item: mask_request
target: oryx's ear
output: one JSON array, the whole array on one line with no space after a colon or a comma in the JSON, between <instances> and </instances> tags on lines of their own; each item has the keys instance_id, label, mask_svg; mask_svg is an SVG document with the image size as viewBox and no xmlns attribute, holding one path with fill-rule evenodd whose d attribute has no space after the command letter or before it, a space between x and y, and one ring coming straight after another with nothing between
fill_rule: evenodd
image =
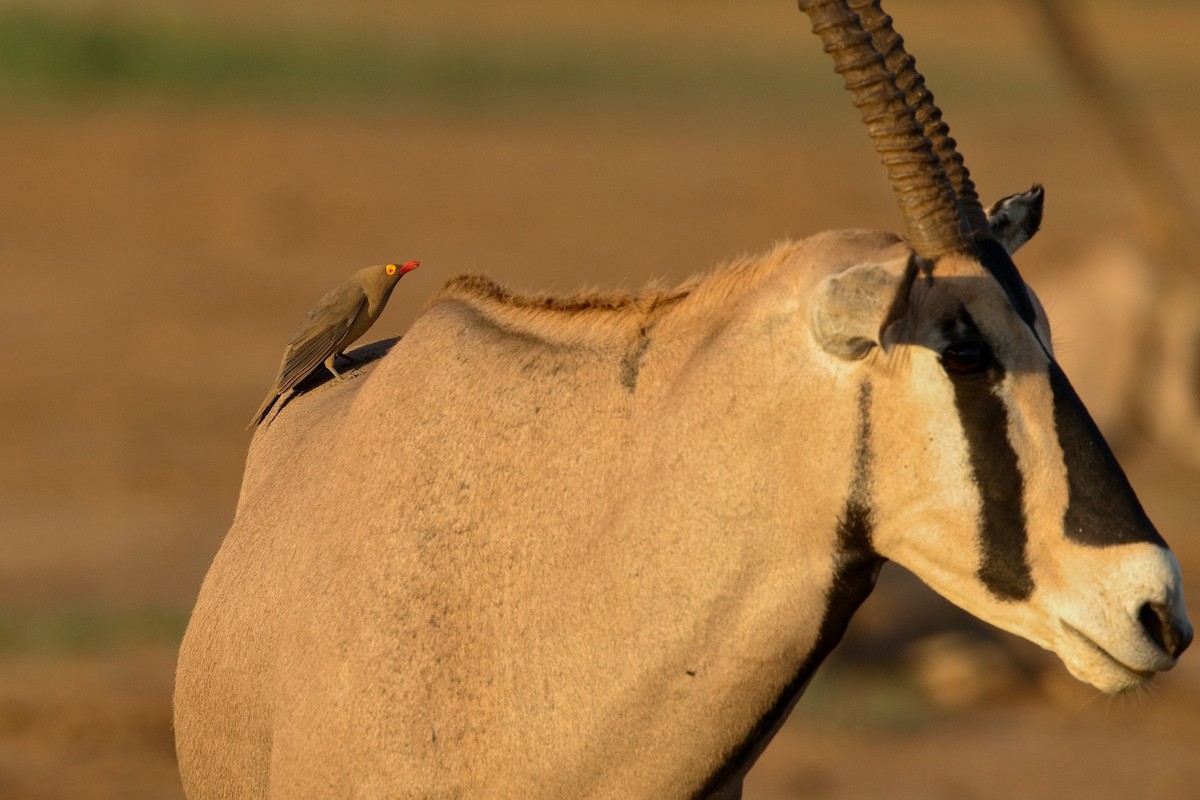
<instances>
[{"instance_id":1,"label":"oryx's ear","mask_svg":"<svg viewBox=\"0 0 1200 800\"><path fill-rule=\"evenodd\" d=\"M907 312L910 291L918 270L917 257L913 257L887 264L866 263L857 265L824 279L816 287L809 306L811 330L818 344L831 355L848 360L861 359L874 347L883 343L885 330Z\"/></svg>"},{"instance_id":2,"label":"oryx's ear","mask_svg":"<svg viewBox=\"0 0 1200 800\"><path fill-rule=\"evenodd\" d=\"M991 206L987 212L988 221L992 235L1005 249L1009 255L1013 254L1039 230L1043 217L1044 190L1042 186L1035 184L1030 190L1003 198Z\"/></svg>"}]
</instances>

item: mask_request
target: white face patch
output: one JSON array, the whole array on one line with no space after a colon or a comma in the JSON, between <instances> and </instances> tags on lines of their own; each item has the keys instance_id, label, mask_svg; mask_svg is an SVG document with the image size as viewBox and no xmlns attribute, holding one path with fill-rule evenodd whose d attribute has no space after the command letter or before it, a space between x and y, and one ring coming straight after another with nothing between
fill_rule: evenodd
<instances>
[{"instance_id":1,"label":"white face patch","mask_svg":"<svg viewBox=\"0 0 1200 800\"><path fill-rule=\"evenodd\" d=\"M1186 614L1178 563L1170 551L1156 545L1139 543L1098 550L1075 545L1063 545L1070 557L1060 559L1057 585L1046 585L1043 601L1046 613L1058 621L1051 645L1073 674L1105 691L1114 692L1136 687L1156 672L1173 668L1176 659L1154 628L1166 624L1175 626L1181 641L1191 639L1192 629ZM1080 585L1090 585L1089 593L1077 591Z\"/></svg>"}]
</instances>

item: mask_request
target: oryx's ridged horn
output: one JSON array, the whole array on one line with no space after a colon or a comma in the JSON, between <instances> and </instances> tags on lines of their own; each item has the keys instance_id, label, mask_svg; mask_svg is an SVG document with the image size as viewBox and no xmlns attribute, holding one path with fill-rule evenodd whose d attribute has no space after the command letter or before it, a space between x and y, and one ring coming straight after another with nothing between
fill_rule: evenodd
<instances>
[{"instance_id":1,"label":"oryx's ridged horn","mask_svg":"<svg viewBox=\"0 0 1200 800\"><path fill-rule=\"evenodd\" d=\"M799 0L800 7L812 20L813 31L822 39L825 51L834 58L835 70L842 76L865 123L886 168L914 250L926 261L932 262L944 255L972 250L970 230L961 212L954 188L914 112L874 44L871 34L864 30L859 18L842 0Z\"/></svg>"},{"instance_id":2,"label":"oryx's ridged horn","mask_svg":"<svg viewBox=\"0 0 1200 800\"><path fill-rule=\"evenodd\" d=\"M987 218L962 157L957 151L957 143L950 135L948 125L942 120L942 114L915 63L915 59L905 50L903 38L894 30L892 17L882 10L879 0L848 0L848 4L858 15L863 28L871 34L876 50L881 54L899 89L905 93L906 102L915 109L915 114L941 163L957 195L960 207L973 235L978 238L992 238Z\"/></svg>"}]
</instances>

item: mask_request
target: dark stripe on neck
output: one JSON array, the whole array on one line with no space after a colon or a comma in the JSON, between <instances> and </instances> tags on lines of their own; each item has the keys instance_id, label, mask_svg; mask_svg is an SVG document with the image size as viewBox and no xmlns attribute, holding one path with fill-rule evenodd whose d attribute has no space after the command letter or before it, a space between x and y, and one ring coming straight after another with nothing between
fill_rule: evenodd
<instances>
[{"instance_id":1,"label":"dark stripe on neck","mask_svg":"<svg viewBox=\"0 0 1200 800\"><path fill-rule=\"evenodd\" d=\"M1065 462L1069 492L1064 524L1066 538L1084 545L1098 547L1141 542L1167 546L1147 516L1124 473L1097 427L1061 369L1053 361L1050 366L1050 382L1052 387L1055 425Z\"/></svg>"},{"instance_id":2,"label":"dark stripe on neck","mask_svg":"<svg viewBox=\"0 0 1200 800\"><path fill-rule=\"evenodd\" d=\"M1028 289L1015 264L1008 253L1000 243L994 240L976 241L977 253L981 264L1000 284L1018 315L1031 328L1035 325L1036 313Z\"/></svg>"},{"instance_id":3,"label":"dark stripe on neck","mask_svg":"<svg viewBox=\"0 0 1200 800\"><path fill-rule=\"evenodd\" d=\"M996 391L1005 376L1003 365L997 360L989 373L965 376L951 376L958 415L967 440L972 477L981 497L980 532L981 561L977 575L991 594L1002 600L1017 601L1028 597L1033 589L1031 568L1027 556L1027 523L1023 507L1024 487L1017 455L1008 439L1008 414L1006 406ZM985 341L970 315L962 308L957 318L950 319L943 325L944 333L951 341L962 338Z\"/></svg>"},{"instance_id":4,"label":"dark stripe on neck","mask_svg":"<svg viewBox=\"0 0 1200 800\"><path fill-rule=\"evenodd\" d=\"M869 382L863 381L858 390L858 422L855 440L855 460L847 499L836 528L837 546L832 567L832 578L825 600L826 606L817 637L809 654L797 673L783 688L772 705L693 797L700 800L725 787L730 780L748 771L798 700L816 670L841 639L852 616L873 589L884 559L874 551L872 545L873 517L870 506L872 453L870 417L872 389Z\"/></svg>"}]
</instances>

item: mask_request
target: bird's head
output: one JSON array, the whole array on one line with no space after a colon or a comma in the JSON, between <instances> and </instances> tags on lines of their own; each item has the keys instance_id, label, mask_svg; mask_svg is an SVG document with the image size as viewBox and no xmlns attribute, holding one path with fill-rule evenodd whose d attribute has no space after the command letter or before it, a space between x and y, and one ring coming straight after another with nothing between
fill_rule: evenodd
<instances>
[{"instance_id":1,"label":"bird's head","mask_svg":"<svg viewBox=\"0 0 1200 800\"><path fill-rule=\"evenodd\" d=\"M384 271L387 276L397 280L403 275L419 266L420 262L415 260L411 260L399 265L392 263L385 264Z\"/></svg>"},{"instance_id":2,"label":"bird's head","mask_svg":"<svg viewBox=\"0 0 1200 800\"><path fill-rule=\"evenodd\" d=\"M375 303L386 301L402 276L419 266L420 262L414 260L402 263L386 263L363 268L356 273L356 279L371 300L373 308Z\"/></svg>"}]
</instances>

